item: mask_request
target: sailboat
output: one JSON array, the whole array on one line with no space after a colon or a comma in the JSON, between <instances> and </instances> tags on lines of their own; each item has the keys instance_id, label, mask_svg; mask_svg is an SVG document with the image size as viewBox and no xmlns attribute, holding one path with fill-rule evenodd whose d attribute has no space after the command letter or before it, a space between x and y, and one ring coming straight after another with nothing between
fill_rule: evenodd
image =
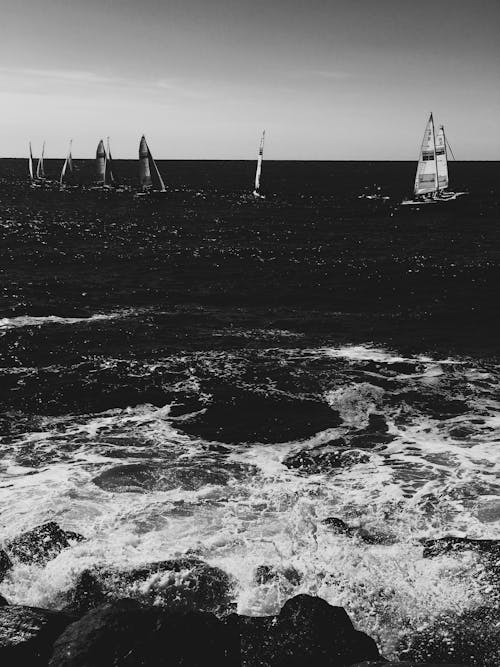
<instances>
[{"instance_id":1,"label":"sailboat","mask_svg":"<svg viewBox=\"0 0 500 667\"><path fill-rule=\"evenodd\" d=\"M115 184L115 180L112 168L112 158L110 148L110 140L107 136L106 160L105 171L105 180L104 178L105 185L111 186Z\"/></svg>"},{"instance_id":2,"label":"sailboat","mask_svg":"<svg viewBox=\"0 0 500 667\"><path fill-rule=\"evenodd\" d=\"M265 129L262 133L257 160L256 172L255 177L255 183L253 193L254 197L259 198L265 198L265 195L260 193L260 180L262 168L263 155L265 138Z\"/></svg>"},{"instance_id":3,"label":"sailboat","mask_svg":"<svg viewBox=\"0 0 500 667\"><path fill-rule=\"evenodd\" d=\"M142 190L141 194L152 191L166 192L166 187L156 164L149 149L145 136L141 137L139 148L139 177Z\"/></svg>"},{"instance_id":4,"label":"sailboat","mask_svg":"<svg viewBox=\"0 0 500 667\"><path fill-rule=\"evenodd\" d=\"M65 159L61 172L59 183L62 188L65 184L65 178L68 171L71 176L73 173L72 148L72 140L70 140L68 153Z\"/></svg>"},{"instance_id":5,"label":"sailboat","mask_svg":"<svg viewBox=\"0 0 500 667\"><path fill-rule=\"evenodd\" d=\"M45 180L44 162L45 142L45 140L43 143L41 156L39 159L37 164L36 175L37 180Z\"/></svg>"},{"instance_id":6,"label":"sailboat","mask_svg":"<svg viewBox=\"0 0 500 667\"><path fill-rule=\"evenodd\" d=\"M35 179L34 178L33 159L31 141L29 143L29 151L28 164L30 179L32 183L33 183Z\"/></svg>"},{"instance_id":7,"label":"sailboat","mask_svg":"<svg viewBox=\"0 0 500 667\"><path fill-rule=\"evenodd\" d=\"M96 165L97 179L98 183L104 187L106 184L106 165L107 157L105 148L103 140L101 139L97 147L96 154Z\"/></svg>"},{"instance_id":8,"label":"sailboat","mask_svg":"<svg viewBox=\"0 0 500 667\"><path fill-rule=\"evenodd\" d=\"M436 135L433 114L431 113L426 126L421 146L414 185L414 191L415 199L404 201L403 204L420 204L435 203L452 200L465 193L456 193L447 191L449 183L448 169L447 142L443 124Z\"/></svg>"}]
</instances>

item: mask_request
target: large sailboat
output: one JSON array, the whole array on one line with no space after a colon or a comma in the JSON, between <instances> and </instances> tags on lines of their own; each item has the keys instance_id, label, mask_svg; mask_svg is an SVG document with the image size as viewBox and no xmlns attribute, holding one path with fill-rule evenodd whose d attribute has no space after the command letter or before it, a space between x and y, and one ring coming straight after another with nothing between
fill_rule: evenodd
<instances>
[{"instance_id":1,"label":"large sailboat","mask_svg":"<svg viewBox=\"0 0 500 667\"><path fill-rule=\"evenodd\" d=\"M142 192L138 194L145 194L152 191L166 192L166 187L148 146L145 136L141 137L139 148L139 178Z\"/></svg>"},{"instance_id":2,"label":"large sailboat","mask_svg":"<svg viewBox=\"0 0 500 667\"><path fill-rule=\"evenodd\" d=\"M31 182L33 183L35 179L34 178L33 158L31 142L30 140L29 145L28 168Z\"/></svg>"},{"instance_id":3,"label":"large sailboat","mask_svg":"<svg viewBox=\"0 0 500 667\"><path fill-rule=\"evenodd\" d=\"M68 174L70 177L73 173L72 145L72 140L70 140L69 146L68 153L63 164L60 176L59 183L61 187L64 187L68 179Z\"/></svg>"},{"instance_id":4,"label":"large sailboat","mask_svg":"<svg viewBox=\"0 0 500 667\"><path fill-rule=\"evenodd\" d=\"M111 153L110 148L110 140L107 136L106 158L105 175L105 185L112 186L115 184L115 179L112 167L113 162Z\"/></svg>"},{"instance_id":5,"label":"large sailboat","mask_svg":"<svg viewBox=\"0 0 500 667\"><path fill-rule=\"evenodd\" d=\"M106 167L107 157L105 148L103 140L101 139L97 147L96 154L96 170L97 180L98 184L104 187L106 183Z\"/></svg>"},{"instance_id":6,"label":"large sailboat","mask_svg":"<svg viewBox=\"0 0 500 667\"><path fill-rule=\"evenodd\" d=\"M266 198L260 191L260 182L262 167L263 156L265 137L265 129L262 133L257 160L254 189L253 192L254 197L259 198Z\"/></svg>"},{"instance_id":7,"label":"large sailboat","mask_svg":"<svg viewBox=\"0 0 500 667\"><path fill-rule=\"evenodd\" d=\"M403 204L419 204L434 203L452 200L465 193L455 193L447 190L449 184L447 142L443 124L436 134L433 116L431 112L426 126L421 146L414 185L414 200L404 201Z\"/></svg>"}]
</instances>

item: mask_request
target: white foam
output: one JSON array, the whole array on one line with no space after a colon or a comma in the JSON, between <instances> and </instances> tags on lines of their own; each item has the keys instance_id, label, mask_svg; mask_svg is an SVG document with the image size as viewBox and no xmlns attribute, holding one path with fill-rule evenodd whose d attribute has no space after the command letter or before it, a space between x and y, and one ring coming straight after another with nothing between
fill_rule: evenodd
<instances>
[{"instance_id":1,"label":"white foam","mask_svg":"<svg viewBox=\"0 0 500 667\"><path fill-rule=\"evenodd\" d=\"M120 318L130 314L133 311L118 311L111 313L99 313L86 317L62 317L54 315L44 316L31 316L27 315L11 317L0 318L0 331L35 326L39 327L48 324L53 324L70 325L80 323L89 323Z\"/></svg>"}]
</instances>

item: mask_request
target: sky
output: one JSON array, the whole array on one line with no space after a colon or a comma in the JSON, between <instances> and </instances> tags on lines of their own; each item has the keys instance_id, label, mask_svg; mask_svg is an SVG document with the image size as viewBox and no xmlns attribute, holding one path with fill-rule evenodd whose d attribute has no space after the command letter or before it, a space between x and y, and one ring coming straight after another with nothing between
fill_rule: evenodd
<instances>
[{"instance_id":1,"label":"sky","mask_svg":"<svg viewBox=\"0 0 500 667\"><path fill-rule=\"evenodd\" d=\"M0 156L24 156L30 139L36 155L45 139L47 157L61 157L72 137L74 157L92 157L100 137L110 136L114 158L135 158L141 134L145 133L153 155L160 159L254 159L262 129L266 129L266 158L307 160L416 159L429 111L433 111L437 123L443 123L457 159L500 160L500 0L192 0L0 0Z\"/></svg>"}]
</instances>

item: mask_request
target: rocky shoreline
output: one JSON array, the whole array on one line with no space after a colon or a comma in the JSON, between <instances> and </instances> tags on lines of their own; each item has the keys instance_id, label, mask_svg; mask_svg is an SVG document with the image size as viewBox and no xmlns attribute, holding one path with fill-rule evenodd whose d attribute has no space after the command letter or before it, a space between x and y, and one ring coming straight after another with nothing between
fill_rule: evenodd
<instances>
[{"instance_id":1,"label":"rocky shoreline","mask_svg":"<svg viewBox=\"0 0 500 667\"><path fill-rule=\"evenodd\" d=\"M0 596L0 664L28 667L102 667L127 665L195 667L205 665L228 667L372 667L379 665L469 665L474 666L493 665L500 652L499 609L493 594L491 606L473 610L459 617L436 619L435 628L415 633L412 645L401 651L400 662L388 662L380 653L375 641L359 629L343 608L333 606L321 598L303 594L289 598L276 616L254 617L235 614L232 579L228 574L194 556L187 555L126 570L109 567L93 567L81 572L73 588L68 592L66 605L58 611L19 605ZM45 563L85 538L52 522L38 527L4 543L0 553L0 583L18 563ZM498 584L500 542L447 537L439 540L427 540L423 545L425 557L451 552L473 550L483 555L494 583ZM254 575L260 581L268 581L278 576L287 578L291 583L300 581L300 573L290 569L279 573L271 566L261 565ZM327 522L332 529L354 537L357 533L340 519L332 516ZM492 633L487 637L480 635L486 619ZM376 538L361 534L364 541Z\"/></svg>"}]
</instances>

